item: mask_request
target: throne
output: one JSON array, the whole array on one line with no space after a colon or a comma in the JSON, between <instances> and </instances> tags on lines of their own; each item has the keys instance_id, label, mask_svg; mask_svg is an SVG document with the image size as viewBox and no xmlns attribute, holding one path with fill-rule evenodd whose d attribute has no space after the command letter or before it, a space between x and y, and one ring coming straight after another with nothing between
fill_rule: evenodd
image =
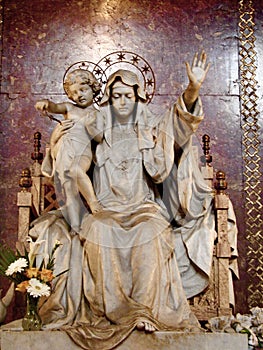
<instances>
[{"instance_id":1,"label":"throne","mask_svg":"<svg viewBox=\"0 0 263 350\"><path fill-rule=\"evenodd\" d=\"M209 285L202 293L188 300L193 312L201 322L217 316L229 316L232 314L231 295L232 278L230 270L231 252L231 248L228 236L228 222L229 198L225 191L227 188L225 173L221 171L215 173L212 164L212 157L210 154L210 138L207 134L202 137L203 147L203 154L200 158L201 164L201 171L205 180L210 187L214 188L214 201L215 221L217 236L214 245L213 260ZM57 201L52 181L41 174L41 165L43 158L43 154L41 151L41 134L37 131L34 135L34 150L31 156L33 162L31 167L23 170L19 184L21 189L17 197L17 203L19 211L18 224L18 235L17 248L20 249L24 243L29 231L31 221L41 215L52 210L59 208L59 204Z\"/></svg>"}]
</instances>

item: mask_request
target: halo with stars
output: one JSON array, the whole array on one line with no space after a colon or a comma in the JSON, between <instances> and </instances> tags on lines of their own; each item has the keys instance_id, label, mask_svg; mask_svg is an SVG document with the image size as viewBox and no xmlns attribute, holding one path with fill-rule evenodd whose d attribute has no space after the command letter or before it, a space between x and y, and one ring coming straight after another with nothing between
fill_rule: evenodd
<instances>
[{"instance_id":1,"label":"halo with stars","mask_svg":"<svg viewBox=\"0 0 263 350\"><path fill-rule=\"evenodd\" d=\"M121 50L122 51L117 51L109 54L103 57L97 64L98 66L102 68L104 74L108 78L111 74L120 69L127 69L131 70L136 73L143 84L146 94L147 99L147 103L150 103L153 98L155 91L156 86L155 77L152 69L148 63L144 58L137 54L129 51L125 51Z\"/></svg>"}]
</instances>

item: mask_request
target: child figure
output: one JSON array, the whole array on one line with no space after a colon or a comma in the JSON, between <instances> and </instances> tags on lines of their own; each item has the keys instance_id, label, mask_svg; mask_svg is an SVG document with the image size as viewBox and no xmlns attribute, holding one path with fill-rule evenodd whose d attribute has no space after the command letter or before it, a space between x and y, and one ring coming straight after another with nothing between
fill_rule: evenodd
<instances>
[{"instance_id":1,"label":"child figure","mask_svg":"<svg viewBox=\"0 0 263 350\"><path fill-rule=\"evenodd\" d=\"M99 212L102 208L96 197L91 181L87 174L92 161L91 138L100 143L102 137L94 125L96 121L96 115L98 112L93 105L93 99L100 91L101 86L90 71L80 69L76 69L67 75L64 81L64 89L69 99L75 103L68 102L56 103L49 100L41 100L36 103L35 108L43 113L48 112L63 115L65 120L53 130L50 141L51 145L52 170L52 174L58 177L60 185L65 196L65 205L63 208L63 214L74 231L78 232L81 224L83 204L79 193L81 193L93 214ZM61 131L62 129L64 132L63 137Z\"/></svg>"}]
</instances>

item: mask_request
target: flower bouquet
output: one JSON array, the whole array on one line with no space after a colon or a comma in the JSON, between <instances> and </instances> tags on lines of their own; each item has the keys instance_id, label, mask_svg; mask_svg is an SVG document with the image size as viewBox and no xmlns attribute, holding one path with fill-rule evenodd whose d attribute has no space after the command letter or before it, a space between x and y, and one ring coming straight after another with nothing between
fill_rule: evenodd
<instances>
[{"instance_id":1,"label":"flower bouquet","mask_svg":"<svg viewBox=\"0 0 263 350\"><path fill-rule=\"evenodd\" d=\"M53 273L55 261L55 252L61 244L59 241L56 241L52 250L50 256L45 256L40 259L38 266L36 261L37 256L42 256L38 253L41 245L45 242L44 240L35 242L28 236L29 251L25 250L24 255L19 252L13 252L10 248L0 245L0 274L6 277L14 283L16 287L15 290L26 294L27 298L27 307L26 314L22 321L22 326L24 330L40 330L42 326L41 320L38 314L38 302L41 297L48 297L51 293L51 283L53 279L68 271L68 270L62 272L55 276Z\"/></svg>"}]
</instances>

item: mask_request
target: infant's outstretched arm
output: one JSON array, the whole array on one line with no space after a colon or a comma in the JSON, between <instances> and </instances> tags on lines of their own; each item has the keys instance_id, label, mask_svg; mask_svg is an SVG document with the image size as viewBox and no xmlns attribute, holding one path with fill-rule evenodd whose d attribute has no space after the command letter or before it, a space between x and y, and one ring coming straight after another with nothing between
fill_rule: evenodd
<instances>
[{"instance_id":1,"label":"infant's outstretched arm","mask_svg":"<svg viewBox=\"0 0 263 350\"><path fill-rule=\"evenodd\" d=\"M35 106L36 110L40 111L41 112L48 112L58 114L66 114L67 110L66 103L55 103L47 99L43 99L36 102Z\"/></svg>"}]
</instances>

